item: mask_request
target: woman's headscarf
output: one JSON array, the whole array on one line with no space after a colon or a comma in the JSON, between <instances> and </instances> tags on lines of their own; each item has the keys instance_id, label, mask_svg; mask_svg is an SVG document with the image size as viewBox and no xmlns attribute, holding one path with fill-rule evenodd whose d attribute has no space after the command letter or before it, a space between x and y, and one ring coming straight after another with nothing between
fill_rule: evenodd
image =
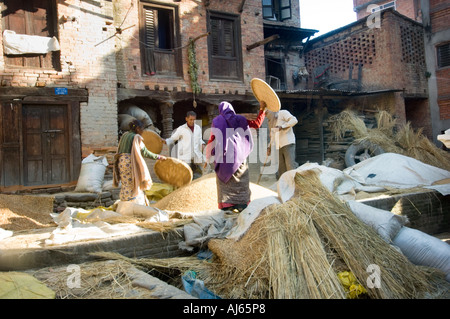
<instances>
[{"instance_id":1,"label":"woman's headscarf","mask_svg":"<svg viewBox=\"0 0 450 319\"><path fill-rule=\"evenodd\" d=\"M253 140L247 120L244 116L236 114L231 104L227 102L221 102L219 105L219 115L213 119L212 125L213 129L212 133L215 137L216 143L213 152L215 160L215 170L218 178L222 181L226 183L250 154L253 148ZM221 134L219 137L219 130Z\"/></svg>"}]
</instances>

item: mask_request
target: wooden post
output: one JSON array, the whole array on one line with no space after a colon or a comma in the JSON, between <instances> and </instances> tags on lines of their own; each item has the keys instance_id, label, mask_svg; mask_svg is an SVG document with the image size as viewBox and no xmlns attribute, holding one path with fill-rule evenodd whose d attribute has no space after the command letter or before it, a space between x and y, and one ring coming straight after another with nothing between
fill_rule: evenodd
<instances>
[{"instance_id":1,"label":"wooden post","mask_svg":"<svg viewBox=\"0 0 450 319\"><path fill-rule=\"evenodd\" d=\"M243 12L243 8L245 4L245 1L247 0L242 0L239 6L238 11L238 12L242 13Z\"/></svg>"},{"instance_id":2,"label":"wooden post","mask_svg":"<svg viewBox=\"0 0 450 319\"><path fill-rule=\"evenodd\" d=\"M281 37L277 34L276 34L264 39L254 43L250 45L247 45L247 50L249 51L261 45L263 45L270 42L275 40Z\"/></svg>"}]
</instances>

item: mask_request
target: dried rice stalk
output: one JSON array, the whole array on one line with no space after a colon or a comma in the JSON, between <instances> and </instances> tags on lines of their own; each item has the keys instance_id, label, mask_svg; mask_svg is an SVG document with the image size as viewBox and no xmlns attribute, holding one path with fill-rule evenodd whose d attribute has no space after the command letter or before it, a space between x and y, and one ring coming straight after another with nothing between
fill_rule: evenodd
<instances>
[{"instance_id":1,"label":"dried rice stalk","mask_svg":"<svg viewBox=\"0 0 450 319\"><path fill-rule=\"evenodd\" d=\"M267 250L266 234L264 230L264 217L265 211L262 211L260 215L254 222L251 227L239 241L235 241L230 239L213 239L208 242L208 248L214 253L215 257L213 261L207 264L208 267L199 270L200 276L208 287L218 295L232 299L240 298L249 299L254 298L265 299L269 297L268 269L267 259L264 256Z\"/></svg>"},{"instance_id":2,"label":"dried rice stalk","mask_svg":"<svg viewBox=\"0 0 450 319\"><path fill-rule=\"evenodd\" d=\"M55 292L57 299L118 299L138 297L151 298L145 290L132 286L132 280L127 274L131 264L121 261L117 262L92 262L84 263L79 265L81 282L79 287L70 287L68 284L68 276L67 267L61 267L57 268L51 267L35 271L32 275L40 280ZM129 296L128 294L131 290L140 292L141 296L136 294Z\"/></svg>"},{"instance_id":3,"label":"dried rice stalk","mask_svg":"<svg viewBox=\"0 0 450 319\"><path fill-rule=\"evenodd\" d=\"M374 230L363 223L355 216L347 206L325 188L321 183L315 171L307 171L296 174L296 186L300 196L293 199L305 213L309 213L320 233L330 241L331 246L345 262L361 284L365 285L369 276L367 269L369 265L377 265L380 269L381 287L371 289L365 286L371 298L385 298L389 299L400 298L421 298L425 292L430 291L427 274L423 269L412 264L400 253L378 236Z\"/></svg>"},{"instance_id":4,"label":"dried rice stalk","mask_svg":"<svg viewBox=\"0 0 450 319\"><path fill-rule=\"evenodd\" d=\"M185 257L159 258L130 258L122 255L118 253L110 252L94 252L89 254L92 256L112 260L120 260L124 261L144 270L150 270L158 268L176 269L183 270L187 270L200 267L204 262L196 257L191 256Z\"/></svg>"},{"instance_id":5,"label":"dried rice stalk","mask_svg":"<svg viewBox=\"0 0 450 319\"><path fill-rule=\"evenodd\" d=\"M297 299L301 298L314 299L346 298L345 293L328 259L320 237L309 215L302 212L295 201L289 201L280 205L275 205L269 209L265 218L268 236L268 254L270 269L270 282L273 293L272 297L278 299L293 298Z\"/></svg>"},{"instance_id":6,"label":"dried rice stalk","mask_svg":"<svg viewBox=\"0 0 450 319\"><path fill-rule=\"evenodd\" d=\"M342 139L349 130L356 139L364 137L368 135L368 130L363 120L359 117L352 111L348 110L345 110L340 113L331 117L332 122L331 129L337 139Z\"/></svg>"},{"instance_id":7,"label":"dried rice stalk","mask_svg":"<svg viewBox=\"0 0 450 319\"><path fill-rule=\"evenodd\" d=\"M386 152L396 153L414 158L424 163L450 171L450 154L436 147L427 137L422 134L422 128L416 131L412 128L410 123L400 126L396 122L392 115L385 111L380 111L377 116L377 128L368 129L365 125L364 121L356 115L356 113L350 110L345 110L340 113L332 117L333 121L332 128L333 133L337 139L343 138L347 132L351 132L356 142L367 140L380 146Z\"/></svg>"}]
</instances>

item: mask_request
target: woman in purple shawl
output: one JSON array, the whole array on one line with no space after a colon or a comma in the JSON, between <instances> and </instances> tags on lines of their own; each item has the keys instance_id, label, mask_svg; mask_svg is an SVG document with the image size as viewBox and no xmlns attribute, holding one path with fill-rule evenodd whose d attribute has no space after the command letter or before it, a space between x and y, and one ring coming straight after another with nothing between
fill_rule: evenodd
<instances>
[{"instance_id":1,"label":"woman in purple shawl","mask_svg":"<svg viewBox=\"0 0 450 319\"><path fill-rule=\"evenodd\" d=\"M206 154L208 160L212 155L214 158L214 167L216 174L216 178L219 209L237 211L241 211L246 208L250 200L251 192L249 187L250 183L247 159L253 148L253 141L250 128L256 129L260 127L265 117L265 102L260 103L260 110L256 120L249 121L243 116L236 114L231 104L227 102L221 102L219 105L219 115L213 119L212 124L211 136L208 142Z\"/></svg>"}]
</instances>

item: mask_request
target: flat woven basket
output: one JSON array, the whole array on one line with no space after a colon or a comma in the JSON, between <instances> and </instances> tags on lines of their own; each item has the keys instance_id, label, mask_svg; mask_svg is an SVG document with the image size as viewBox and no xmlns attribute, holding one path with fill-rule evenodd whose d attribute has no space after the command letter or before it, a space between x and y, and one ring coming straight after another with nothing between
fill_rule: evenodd
<instances>
[{"instance_id":1,"label":"flat woven basket","mask_svg":"<svg viewBox=\"0 0 450 319\"><path fill-rule=\"evenodd\" d=\"M158 178L163 182L172 185L176 187L180 187L188 184L192 181L193 177L193 172L190 166L184 162L176 158L169 157L165 160L157 160L154 166L154 170Z\"/></svg>"},{"instance_id":2,"label":"flat woven basket","mask_svg":"<svg viewBox=\"0 0 450 319\"><path fill-rule=\"evenodd\" d=\"M150 151L156 154L160 154L162 150L163 146L163 144L161 140L161 138L156 132L147 129L142 132L141 136L143 137L146 148Z\"/></svg>"},{"instance_id":3,"label":"flat woven basket","mask_svg":"<svg viewBox=\"0 0 450 319\"><path fill-rule=\"evenodd\" d=\"M273 112L278 112L281 107L281 103L278 96L269 84L262 80L258 78L253 78L251 81L251 88L254 95L259 102L263 101L267 104L267 109Z\"/></svg>"}]
</instances>

